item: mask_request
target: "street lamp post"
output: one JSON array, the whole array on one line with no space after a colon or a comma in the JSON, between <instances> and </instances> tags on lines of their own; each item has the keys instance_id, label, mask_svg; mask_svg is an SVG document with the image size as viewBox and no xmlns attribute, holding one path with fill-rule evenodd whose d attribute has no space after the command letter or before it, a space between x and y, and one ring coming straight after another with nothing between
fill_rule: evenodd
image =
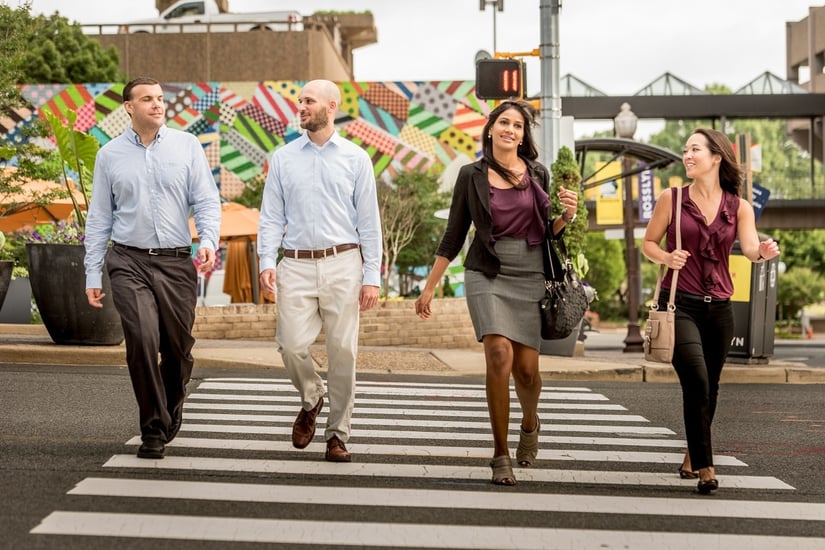
<instances>
[{"instance_id":1,"label":"street lamp post","mask_svg":"<svg viewBox=\"0 0 825 550\"><path fill-rule=\"evenodd\" d=\"M622 164L624 199L624 213L623 220L626 248L626 260L628 279L628 321L624 352L643 352L643 339L641 335L638 312L640 302L639 298L640 276L634 232L635 222L632 193L632 179L629 173L632 168L631 161L625 153L622 157ZM623 103L619 113L614 119L614 132L617 137L632 140L636 130L638 118L631 110L629 103Z\"/></svg>"},{"instance_id":2,"label":"street lamp post","mask_svg":"<svg viewBox=\"0 0 825 550\"><path fill-rule=\"evenodd\" d=\"M504 8L504 0L480 0L480 11L485 11L487 5L489 4L493 6L493 53L497 52L497 40L496 17L496 11L502 12Z\"/></svg>"}]
</instances>

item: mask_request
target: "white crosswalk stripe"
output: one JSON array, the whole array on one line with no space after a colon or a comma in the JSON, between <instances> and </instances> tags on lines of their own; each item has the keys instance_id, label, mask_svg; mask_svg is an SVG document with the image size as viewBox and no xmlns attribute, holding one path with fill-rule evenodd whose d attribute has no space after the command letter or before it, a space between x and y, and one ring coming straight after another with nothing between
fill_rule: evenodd
<instances>
[{"instance_id":1,"label":"white crosswalk stripe","mask_svg":"<svg viewBox=\"0 0 825 550\"><path fill-rule=\"evenodd\" d=\"M713 458L726 474L717 476L726 491L776 491L782 499L747 499L747 493L737 493L735 498L692 498L696 481L679 479L674 466L682 463L685 442L668 427L652 426L648 420L586 387L544 387L539 410L542 419L539 461L533 468L515 468L517 487L490 491L491 439L483 384L358 381L352 438L347 445L356 461L337 465L322 461L324 413L319 416L319 433L306 450L296 450L291 443L291 427L298 404L297 393L287 380L223 378L202 380L187 399L181 433L168 447L165 459L138 459L133 453L141 438L127 440L131 453L112 456L102 466L104 475L82 478L67 494L84 499L79 510L55 510L30 532L37 534L251 543L436 548L738 548L825 548L825 538L768 536L743 529L735 534L695 534L689 522L677 521L674 529L646 531L566 527L507 525L508 514L495 524L459 525L414 521L420 510L533 512L544 514L591 514L598 518L629 514L662 518L703 518L825 522L825 504L794 502L786 497L796 489L773 476L748 475L746 463L724 453ZM684 488L679 496L609 496L585 489L610 486ZM235 507L225 515L192 515L199 502L210 502L210 513L224 505L276 505L266 517L240 517ZM367 522L355 517L339 521L312 519L312 512L334 503L337 509L367 507L373 510ZM150 500L170 513L146 514L145 507L133 508L137 499ZM300 519L278 512L290 506L304 506ZM511 424L511 443L518 437L518 423ZM115 510L104 505L102 501L123 501ZM385 516L385 509L409 511ZM513 392L514 418L518 418L517 401Z\"/></svg>"}]
</instances>

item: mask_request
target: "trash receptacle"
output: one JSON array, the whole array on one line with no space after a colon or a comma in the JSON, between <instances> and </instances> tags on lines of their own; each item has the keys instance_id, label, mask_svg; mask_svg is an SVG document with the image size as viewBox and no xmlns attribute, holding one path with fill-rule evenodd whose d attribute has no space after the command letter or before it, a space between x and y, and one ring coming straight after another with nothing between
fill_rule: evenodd
<instances>
[{"instance_id":1,"label":"trash receptacle","mask_svg":"<svg viewBox=\"0 0 825 550\"><path fill-rule=\"evenodd\" d=\"M731 301L735 324L734 334L727 360L732 363L759 364L767 364L774 351L774 337L777 295L777 285L779 257L770 260L754 264L743 255L738 241L736 241L731 254L729 268L733 280L734 290Z\"/></svg>"}]
</instances>

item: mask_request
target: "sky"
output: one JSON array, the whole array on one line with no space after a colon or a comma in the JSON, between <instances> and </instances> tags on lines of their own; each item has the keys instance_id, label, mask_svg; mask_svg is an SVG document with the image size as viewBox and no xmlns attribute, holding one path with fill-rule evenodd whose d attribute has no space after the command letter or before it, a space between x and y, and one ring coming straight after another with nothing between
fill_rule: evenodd
<instances>
[{"instance_id":1,"label":"sky","mask_svg":"<svg viewBox=\"0 0 825 550\"><path fill-rule=\"evenodd\" d=\"M735 91L767 71L785 78L785 22L805 19L811 6L824 6L825 0L628 0L562 0L559 21L560 75L571 74L609 95L633 95L667 71L701 89L710 84L723 84ZM474 80L476 52L525 53L541 47L541 0L504 0L504 11L495 11L491 2L482 12L479 0L229 0L230 11L295 10L307 15L320 10L371 11L374 17L379 42L354 51L354 79L366 81L397 80ZM33 13L59 14L79 23L121 23L158 16L154 0L30 0ZM526 57L529 95L539 93L541 79L540 62L537 57ZM599 123L576 123L576 134ZM0 0L14 7L22 0ZM654 131L649 124L639 132Z\"/></svg>"}]
</instances>

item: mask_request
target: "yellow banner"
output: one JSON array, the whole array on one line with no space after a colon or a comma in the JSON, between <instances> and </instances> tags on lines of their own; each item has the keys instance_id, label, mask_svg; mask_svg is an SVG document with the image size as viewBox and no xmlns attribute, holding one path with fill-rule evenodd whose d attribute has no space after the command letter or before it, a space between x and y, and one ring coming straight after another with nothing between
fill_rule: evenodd
<instances>
[{"instance_id":1,"label":"yellow banner","mask_svg":"<svg viewBox=\"0 0 825 550\"><path fill-rule=\"evenodd\" d=\"M601 196L621 196L618 192L621 185L618 178L622 172L620 162L615 161L610 163L600 162L596 163L595 179L602 180L609 178L609 180L596 187L589 188L585 190L585 198L588 200L596 200Z\"/></svg>"},{"instance_id":2,"label":"yellow banner","mask_svg":"<svg viewBox=\"0 0 825 550\"><path fill-rule=\"evenodd\" d=\"M590 198L596 200L596 223L600 225L619 225L623 223L623 195L622 183L619 178L622 172L621 163L616 161L608 163L598 163L596 168L599 179L610 178L599 186L587 190Z\"/></svg>"},{"instance_id":3,"label":"yellow banner","mask_svg":"<svg viewBox=\"0 0 825 550\"><path fill-rule=\"evenodd\" d=\"M750 294L751 288L751 275L753 264L745 256L737 254L731 254L729 264L729 270L733 283L733 293L730 300L737 302L749 302L751 298Z\"/></svg>"},{"instance_id":4,"label":"yellow banner","mask_svg":"<svg viewBox=\"0 0 825 550\"><path fill-rule=\"evenodd\" d=\"M596 201L596 223L600 225L621 225L623 222L623 202L621 198L598 197Z\"/></svg>"}]
</instances>

